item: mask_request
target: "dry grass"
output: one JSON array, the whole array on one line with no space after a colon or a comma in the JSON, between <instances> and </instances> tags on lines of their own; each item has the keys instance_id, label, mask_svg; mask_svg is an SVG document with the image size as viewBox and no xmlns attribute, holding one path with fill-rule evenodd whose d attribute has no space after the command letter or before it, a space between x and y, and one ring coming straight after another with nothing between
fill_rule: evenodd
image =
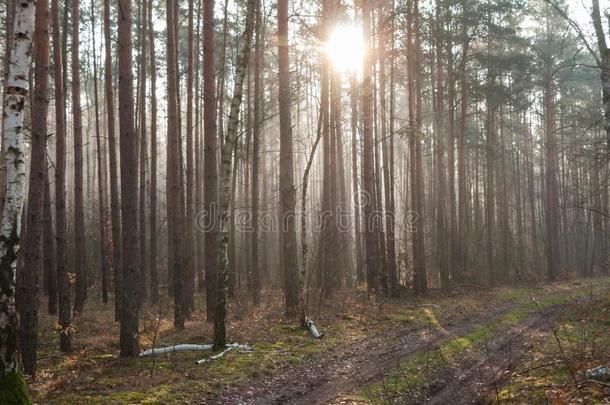
<instances>
[{"instance_id":1,"label":"dry grass","mask_svg":"<svg viewBox=\"0 0 610 405\"><path fill-rule=\"evenodd\" d=\"M231 301L227 330L230 342L249 343L256 349L253 353L232 352L224 358L205 365L195 365L195 361L210 354L202 352L190 352L138 359L119 359L118 324L114 322L114 309L112 305L104 306L96 294L92 292L82 315L74 319L73 353L66 355L59 352L55 318L41 311L39 326L39 358L37 380L29 382L29 388L36 403L80 404L111 403L199 403L213 397L226 385L241 384L265 374L270 374L284 365L303 361L319 352L332 350L336 345L348 343L395 326L418 328L425 328L431 310L440 322L447 322L491 310L501 302L512 301L537 292L560 291L569 288L565 282L543 288L513 289L505 288L473 292L463 291L450 294L434 290L425 297L415 297L404 291L400 297L390 299L371 296L361 290L336 293L332 299L318 306L316 301L310 314L327 337L321 341L312 340L294 321L286 320L283 315L283 296L275 292L265 292L260 306L253 308L245 297L236 297ZM205 320L204 297L196 296L197 310L193 313L184 331L175 331L172 322L172 302L166 299L155 304L147 304L141 313L140 332L140 344L142 348L150 348L156 335L156 346L184 343L211 343L213 334L211 324Z\"/></svg>"}]
</instances>

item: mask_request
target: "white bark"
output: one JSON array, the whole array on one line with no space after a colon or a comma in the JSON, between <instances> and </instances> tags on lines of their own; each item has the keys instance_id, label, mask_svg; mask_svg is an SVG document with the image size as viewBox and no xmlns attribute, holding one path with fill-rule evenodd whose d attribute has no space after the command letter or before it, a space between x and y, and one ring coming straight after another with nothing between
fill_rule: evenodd
<instances>
[{"instance_id":1,"label":"white bark","mask_svg":"<svg viewBox=\"0 0 610 405\"><path fill-rule=\"evenodd\" d=\"M197 365L213 361L224 356L226 353L236 348L232 346L229 346L227 349L217 354L201 360L198 360L196 363Z\"/></svg>"},{"instance_id":2,"label":"white bark","mask_svg":"<svg viewBox=\"0 0 610 405\"><path fill-rule=\"evenodd\" d=\"M0 280L5 280L0 287L0 380L6 373L16 370L15 354L17 330L17 316L15 310L15 274L21 227L21 215L24 201L25 169L23 137L23 124L25 105L28 98L29 88L28 80L32 54L32 39L34 31L35 13L35 0L23 0L16 3L14 27L5 93L3 130L5 151L6 177L5 198L0 226Z\"/></svg>"},{"instance_id":3,"label":"white bark","mask_svg":"<svg viewBox=\"0 0 610 405\"><path fill-rule=\"evenodd\" d=\"M165 354L177 352L182 351L205 351L214 349L212 344L179 344L177 345L159 348L153 348L142 351L139 355L139 357L144 357L154 355ZM242 344L235 343L227 345L228 348L235 349L248 350L248 351L252 350L250 346Z\"/></svg>"},{"instance_id":4,"label":"white bark","mask_svg":"<svg viewBox=\"0 0 610 405\"><path fill-rule=\"evenodd\" d=\"M307 327L310 332L311 336L315 339L322 339L324 335L324 334L319 332L314 323L312 320L307 318L306 323Z\"/></svg>"}]
</instances>

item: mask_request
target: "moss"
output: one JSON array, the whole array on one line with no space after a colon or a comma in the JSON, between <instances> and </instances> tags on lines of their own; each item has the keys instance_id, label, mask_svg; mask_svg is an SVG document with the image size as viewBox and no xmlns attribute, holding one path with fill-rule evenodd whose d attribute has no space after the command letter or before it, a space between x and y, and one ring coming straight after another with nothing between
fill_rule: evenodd
<instances>
[{"instance_id":1,"label":"moss","mask_svg":"<svg viewBox=\"0 0 610 405\"><path fill-rule=\"evenodd\" d=\"M28 396L26 384L21 374L15 371L11 371L4 375L0 383L0 396L3 405L24 405L32 403Z\"/></svg>"}]
</instances>

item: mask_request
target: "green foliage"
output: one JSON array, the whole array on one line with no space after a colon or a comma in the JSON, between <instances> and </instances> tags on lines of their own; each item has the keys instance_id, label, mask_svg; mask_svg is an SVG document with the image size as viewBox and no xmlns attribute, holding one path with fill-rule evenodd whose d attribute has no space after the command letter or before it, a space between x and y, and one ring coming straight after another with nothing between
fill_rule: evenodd
<instances>
[{"instance_id":1,"label":"green foliage","mask_svg":"<svg viewBox=\"0 0 610 405\"><path fill-rule=\"evenodd\" d=\"M32 403L28 395L26 383L22 375L19 372L13 371L6 373L0 382L0 403L3 405L30 405Z\"/></svg>"}]
</instances>

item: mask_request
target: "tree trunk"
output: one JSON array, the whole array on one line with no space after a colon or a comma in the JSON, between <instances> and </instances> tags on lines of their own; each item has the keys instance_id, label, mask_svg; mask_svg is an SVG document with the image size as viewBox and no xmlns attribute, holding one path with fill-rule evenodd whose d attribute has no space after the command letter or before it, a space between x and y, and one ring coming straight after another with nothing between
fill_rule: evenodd
<instances>
[{"instance_id":1,"label":"tree trunk","mask_svg":"<svg viewBox=\"0 0 610 405\"><path fill-rule=\"evenodd\" d=\"M155 38L154 23L152 18L153 0L150 0L148 11L148 26L150 50L151 112L150 145L150 218L149 222L150 230L149 250L150 256L149 260L150 272L150 294L151 302L158 302L159 294L157 258L157 110L156 87L156 77L157 71L156 67Z\"/></svg>"},{"instance_id":2,"label":"tree trunk","mask_svg":"<svg viewBox=\"0 0 610 405\"><path fill-rule=\"evenodd\" d=\"M217 283L215 257L213 252L216 252L216 237L215 232L217 228L215 223L216 217L216 206L218 202L217 175L217 133L215 83L214 68L204 68L204 75L204 210L206 214L204 219L205 235L205 264L207 317L209 322L213 319L216 306L215 293L215 287ZM204 2L203 14L204 18L203 39L203 67L215 67L214 1L214 0Z\"/></svg>"},{"instance_id":3,"label":"tree trunk","mask_svg":"<svg viewBox=\"0 0 610 405\"><path fill-rule=\"evenodd\" d=\"M186 234L185 247L186 253L184 258L185 272L185 309L188 313L195 308L194 297L194 222L194 177L193 154L193 103L194 49L193 19L194 11L193 0L188 0L188 24L187 79L187 99L186 122L186 217L185 230Z\"/></svg>"},{"instance_id":4,"label":"tree trunk","mask_svg":"<svg viewBox=\"0 0 610 405\"><path fill-rule=\"evenodd\" d=\"M607 139L607 146L610 150L610 50L607 46L606 39L600 12L599 0L592 0L592 20L598 42L599 58L598 62L601 71L600 75L602 84L602 97L604 108L605 128Z\"/></svg>"},{"instance_id":5,"label":"tree trunk","mask_svg":"<svg viewBox=\"0 0 610 405\"><path fill-rule=\"evenodd\" d=\"M140 94L139 99L139 186L138 208L139 240L139 293L140 305L148 299L148 268L146 264L146 173L147 149L147 123L146 100L146 87L147 65L146 56L148 52L147 33L148 18L147 1L141 2L142 10L142 17L141 26L139 29L140 51L141 52L139 63L140 76L139 81L140 86L139 90Z\"/></svg>"},{"instance_id":6,"label":"tree trunk","mask_svg":"<svg viewBox=\"0 0 610 405\"><path fill-rule=\"evenodd\" d=\"M252 158L252 187L251 202L252 206L251 265L251 289L254 306L260 304L260 295L261 283L259 257L259 237L258 233L259 223L259 187L260 151L261 137L262 133L261 129L262 77L261 79L263 58L261 27L262 23L262 0L257 0L256 10L255 33L254 79L253 125Z\"/></svg>"},{"instance_id":7,"label":"tree trunk","mask_svg":"<svg viewBox=\"0 0 610 405\"><path fill-rule=\"evenodd\" d=\"M416 293L425 293L427 289L427 277L425 265L424 224L423 183L423 174L421 150L421 74L419 61L421 60L420 30L418 0L415 0L409 12L411 16L407 34L409 46L413 55L409 69L408 81L409 93L409 124L412 129L409 142L411 183L411 210L409 224L411 234L414 265L414 284Z\"/></svg>"},{"instance_id":8,"label":"tree trunk","mask_svg":"<svg viewBox=\"0 0 610 405\"><path fill-rule=\"evenodd\" d=\"M97 172L98 188L99 219L100 235L100 272L102 283L102 297L104 304L108 304L108 269L110 265L106 247L107 235L106 237L107 225L106 196L106 170L104 160L105 151L102 146L102 141L101 137L98 92L97 49L95 39L95 17L94 2L92 0L91 5L91 24L93 47L93 79L95 122L95 127L97 154L97 164L98 168Z\"/></svg>"},{"instance_id":9,"label":"tree trunk","mask_svg":"<svg viewBox=\"0 0 610 405\"><path fill-rule=\"evenodd\" d=\"M111 33L110 18L110 0L104 0L104 41L105 57L104 74L108 136L109 152L110 188L110 197L112 232L112 261L114 280L115 308L115 320L120 320L121 310L122 261L121 248L121 217L118 184L118 174L116 144L115 127L115 109L112 76L113 67L112 58Z\"/></svg>"},{"instance_id":10,"label":"tree trunk","mask_svg":"<svg viewBox=\"0 0 610 405\"><path fill-rule=\"evenodd\" d=\"M44 273L47 277L48 313L51 315L57 315L57 293L56 248L54 242L52 207L51 203L48 161L45 155L44 189L43 212L43 261Z\"/></svg>"},{"instance_id":11,"label":"tree trunk","mask_svg":"<svg viewBox=\"0 0 610 405\"><path fill-rule=\"evenodd\" d=\"M138 218L137 214L138 208L138 152L137 138L134 127L134 110L132 64L132 41L131 28L132 24L131 5L131 0L119 0L120 13L118 19L119 95L119 113L120 147L121 159L120 164L121 178L122 250L123 254L122 271L122 291L121 304L123 309L120 321L120 357L134 357L139 353L138 337L138 321L139 317L138 298L134 292L138 290L139 257Z\"/></svg>"},{"instance_id":12,"label":"tree trunk","mask_svg":"<svg viewBox=\"0 0 610 405\"><path fill-rule=\"evenodd\" d=\"M359 182L358 167L358 91L356 77L352 75L351 82L350 96L351 114L351 132L352 138L351 142L352 164L352 183L354 214L354 226L356 265L356 279L358 283L365 282L365 277L363 267L362 242L361 221L361 212L360 205L362 197L360 193L361 189Z\"/></svg>"},{"instance_id":13,"label":"tree trunk","mask_svg":"<svg viewBox=\"0 0 610 405\"><path fill-rule=\"evenodd\" d=\"M56 143L55 182L56 228L56 243L58 306L58 312L60 347L61 352L69 352L71 348L71 314L70 291L67 264L67 248L66 233L67 229L65 180L66 164L66 127L65 116L66 94L64 90L64 76L62 43L61 39L58 0L52 0L53 40L53 53L55 96Z\"/></svg>"},{"instance_id":14,"label":"tree trunk","mask_svg":"<svg viewBox=\"0 0 610 405\"><path fill-rule=\"evenodd\" d=\"M36 44L34 48L35 80L32 109L31 158L29 178L29 189L27 201L26 227L23 256L24 264L20 275L17 293L20 322L20 351L24 373L35 377L36 367L39 275L42 269L42 245L44 182L46 169L46 148L48 101L49 28L49 8L47 0L37 0L36 8L34 40Z\"/></svg>"},{"instance_id":15,"label":"tree trunk","mask_svg":"<svg viewBox=\"0 0 610 405\"><path fill-rule=\"evenodd\" d=\"M288 36L288 0L279 0L278 5L278 46L279 92L278 96L279 104L280 134L280 211L282 239L282 250L283 254L282 273L284 274L286 315L292 317L296 315L298 303L298 263L296 249L296 224L295 211L296 201L293 170L293 156L291 110L290 77Z\"/></svg>"},{"instance_id":16,"label":"tree trunk","mask_svg":"<svg viewBox=\"0 0 610 405\"><path fill-rule=\"evenodd\" d=\"M375 187L373 131L373 91L372 87L373 65L371 25L371 13L369 1L362 1L362 7L363 30L366 50L363 63L362 104L363 133L362 184L364 222L363 223L364 229L367 283L369 292L376 292L380 289L379 280L379 269L380 257L377 237L371 226L378 218L374 218L376 208Z\"/></svg>"},{"instance_id":17,"label":"tree trunk","mask_svg":"<svg viewBox=\"0 0 610 405\"><path fill-rule=\"evenodd\" d=\"M80 3L76 0L72 0L71 7L72 32L71 37L72 106L74 161L74 271L76 275L74 302L74 313L82 313L87 293L86 276L86 261L84 221L83 184L83 134L81 101L80 70Z\"/></svg>"},{"instance_id":18,"label":"tree trunk","mask_svg":"<svg viewBox=\"0 0 610 405\"><path fill-rule=\"evenodd\" d=\"M216 289L216 305L214 313L214 350L220 350L226 348L226 331L225 327L226 309L228 294L228 267L227 256L228 234L228 221L230 197L231 162L233 154L236 148L239 116L243 93L243 84L249 60L255 16L256 0L248 0L246 18L246 24L242 40L242 47L239 53L236 66L234 88L225 140L221 152L220 183L219 194L218 213L215 225L217 238L216 245L216 265L218 271Z\"/></svg>"},{"instance_id":19,"label":"tree trunk","mask_svg":"<svg viewBox=\"0 0 610 405\"><path fill-rule=\"evenodd\" d=\"M23 127L25 104L29 96L29 86L28 79L32 54L32 38L34 27L36 4L34 0L20 1L16 6L14 28L10 38L12 38L7 79L5 90L3 132L3 145L6 147L4 157L6 164L6 188L0 230L0 392L12 391L21 402L29 403L21 378L17 374L17 338L18 318L15 309L15 277L21 230L21 217L25 195L24 189L26 180ZM13 385L15 380L21 380L19 387Z\"/></svg>"},{"instance_id":20,"label":"tree trunk","mask_svg":"<svg viewBox=\"0 0 610 405\"><path fill-rule=\"evenodd\" d=\"M557 144L555 130L555 108L553 82L551 74L552 67L549 66L545 75L544 102L545 148L545 160L546 164L544 174L546 197L545 223L546 227L546 245L547 267L547 277L549 281L554 281L559 274L560 260L559 231L559 205L558 190L557 167Z\"/></svg>"},{"instance_id":21,"label":"tree trunk","mask_svg":"<svg viewBox=\"0 0 610 405\"><path fill-rule=\"evenodd\" d=\"M180 141L178 121L178 79L175 63L169 63L167 68L168 82L168 123L167 146L167 203L168 235L169 259L168 264L172 282L174 298L174 325L176 329L184 329L185 315L184 291L183 286L183 249L182 232L183 228L182 213L182 193L180 163ZM174 14L177 5L175 0L167 0L167 60L174 61L177 57Z\"/></svg>"}]
</instances>

